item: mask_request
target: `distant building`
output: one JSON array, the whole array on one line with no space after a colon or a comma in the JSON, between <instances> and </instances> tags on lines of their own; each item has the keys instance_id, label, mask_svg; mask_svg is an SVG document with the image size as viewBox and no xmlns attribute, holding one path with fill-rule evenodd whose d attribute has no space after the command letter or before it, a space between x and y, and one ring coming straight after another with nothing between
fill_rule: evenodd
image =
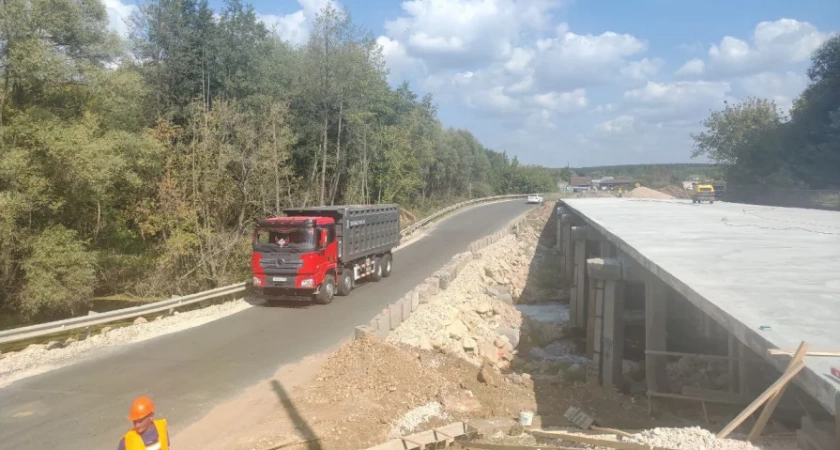
<instances>
[{"instance_id":1,"label":"distant building","mask_svg":"<svg viewBox=\"0 0 840 450\"><path fill-rule=\"evenodd\" d=\"M589 177L584 177L572 176L570 182L571 188L575 191L583 191L592 189L592 179Z\"/></svg>"},{"instance_id":2,"label":"distant building","mask_svg":"<svg viewBox=\"0 0 840 450\"><path fill-rule=\"evenodd\" d=\"M623 177L616 178L612 177L603 177L600 179L594 179L590 181L595 190L612 190L620 187L625 189L634 185L635 184L635 180Z\"/></svg>"}]
</instances>

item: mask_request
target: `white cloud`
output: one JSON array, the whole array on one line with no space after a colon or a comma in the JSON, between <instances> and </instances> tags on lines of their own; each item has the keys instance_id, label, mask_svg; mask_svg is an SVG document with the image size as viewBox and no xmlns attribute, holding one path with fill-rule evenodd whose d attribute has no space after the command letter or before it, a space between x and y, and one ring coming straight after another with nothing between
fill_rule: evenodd
<instances>
[{"instance_id":1,"label":"white cloud","mask_svg":"<svg viewBox=\"0 0 840 450\"><path fill-rule=\"evenodd\" d=\"M644 82L650 79L658 73L665 65L665 61L660 58L652 58L654 59L644 58L639 61L632 61L619 71L622 76L631 80Z\"/></svg>"},{"instance_id":2,"label":"white cloud","mask_svg":"<svg viewBox=\"0 0 840 450\"><path fill-rule=\"evenodd\" d=\"M830 33L822 32L810 23L787 18L783 18L773 22L765 21L758 23L754 29L751 42L730 36L723 37L719 44L712 45L708 51L708 70L721 76L750 75L765 71L779 70L790 64L800 63L808 60L816 49L832 35Z\"/></svg>"},{"instance_id":3,"label":"white cloud","mask_svg":"<svg viewBox=\"0 0 840 450\"><path fill-rule=\"evenodd\" d=\"M262 21L270 29L274 29L281 39L289 42L294 45L302 45L308 40L310 31L317 15L326 5L331 4L337 9L341 9L339 5L335 2L330 0L297 0L301 9L293 13L284 15L262 14L258 14L258 20Z\"/></svg>"},{"instance_id":4,"label":"white cloud","mask_svg":"<svg viewBox=\"0 0 840 450\"><path fill-rule=\"evenodd\" d=\"M783 111L788 111L791 107L794 99L804 90L808 83L808 78L803 74L790 71L782 73L765 72L739 79L739 86L749 95L774 100Z\"/></svg>"},{"instance_id":5,"label":"white cloud","mask_svg":"<svg viewBox=\"0 0 840 450\"><path fill-rule=\"evenodd\" d=\"M620 34L608 31L598 35L579 35L569 31L569 26L563 22L556 29L556 36L549 39L541 39L536 42L537 54L534 65L536 77L540 86L567 89L595 86L616 79L615 73L623 70L640 75L644 72L655 72L656 62L648 60L628 64L625 59L646 50L647 43L629 34Z\"/></svg>"},{"instance_id":6,"label":"white cloud","mask_svg":"<svg viewBox=\"0 0 840 450\"><path fill-rule=\"evenodd\" d=\"M703 74L705 68L705 64L703 60L698 58L693 58L695 59L690 60L684 64L677 70L675 74L680 76L693 75L698 75Z\"/></svg>"},{"instance_id":7,"label":"white cloud","mask_svg":"<svg viewBox=\"0 0 840 450\"><path fill-rule=\"evenodd\" d=\"M550 11L559 6L558 1L542 0L411 0L402 3L403 16L385 23L388 36L402 43L410 56L422 59L432 70L470 68L509 58L521 36L531 31L545 28L550 22Z\"/></svg>"},{"instance_id":8,"label":"white cloud","mask_svg":"<svg viewBox=\"0 0 840 450\"><path fill-rule=\"evenodd\" d=\"M684 82L664 83L648 82L645 87L625 92L623 96L628 106L639 114L646 115L656 120L679 120L705 113L711 108L721 108L731 90L730 82L720 82L693 81L695 82Z\"/></svg>"},{"instance_id":9,"label":"white cloud","mask_svg":"<svg viewBox=\"0 0 840 450\"><path fill-rule=\"evenodd\" d=\"M566 113L578 110L584 109L589 103L587 98L585 89L575 89L574 91L566 92L550 92L534 96L535 103L546 110L562 113Z\"/></svg>"},{"instance_id":10,"label":"white cloud","mask_svg":"<svg viewBox=\"0 0 840 450\"><path fill-rule=\"evenodd\" d=\"M125 38L128 34L128 26L127 21L131 15L136 9L136 5L127 4L123 3L119 0L105 0L104 2L109 20L109 27Z\"/></svg>"}]
</instances>

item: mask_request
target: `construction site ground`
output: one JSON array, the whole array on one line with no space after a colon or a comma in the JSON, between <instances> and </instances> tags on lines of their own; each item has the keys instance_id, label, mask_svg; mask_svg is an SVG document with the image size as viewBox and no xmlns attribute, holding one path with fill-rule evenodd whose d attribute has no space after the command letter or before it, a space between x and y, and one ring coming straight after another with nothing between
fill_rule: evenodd
<instances>
[{"instance_id":1,"label":"construction site ground","mask_svg":"<svg viewBox=\"0 0 840 450\"><path fill-rule=\"evenodd\" d=\"M707 429L719 429L739 411L731 409L701 411L699 403L666 408L661 402L650 408L644 392L631 395L602 388L585 380L586 364L580 337L565 331L568 299L567 288L559 283L558 257L553 247L555 230L550 218L553 202L531 212L517 232L486 248L462 270L453 284L424 304L383 341L371 335L343 344L330 354L311 357L296 366L284 368L276 377L212 411L207 417L176 436L177 445L187 448L252 450L285 449L365 449L392 439L457 421L497 418L513 422L523 410L535 413L535 424L544 429L575 429L563 416L569 407L577 407L596 418L598 425L636 433L630 441L679 449L796 449L793 438L772 437L751 445L740 440L718 440ZM532 437L516 426L492 431L482 438L483 442L523 445L547 445L552 442ZM627 361L624 370L628 385L644 382L638 362ZM575 448L602 448L565 442L555 444Z\"/></svg>"}]
</instances>

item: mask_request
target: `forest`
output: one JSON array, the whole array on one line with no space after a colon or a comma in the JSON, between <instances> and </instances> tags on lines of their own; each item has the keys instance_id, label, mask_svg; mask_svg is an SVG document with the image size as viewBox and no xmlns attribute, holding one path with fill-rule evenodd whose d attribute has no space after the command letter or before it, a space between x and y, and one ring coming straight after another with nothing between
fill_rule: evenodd
<instances>
[{"instance_id":1,"label":"forest","mask_svg":"<svg viewBox=\"0 0 840 450\"><path fill-rule=\"evenodd\" d=\"M800 192L804 196L810 195L809 190L840 190L840 35L835 34L813 53L807 73L809 84L795 101L789 113L784 113L773 100L751 97L738 104L726 104L724 109L712 112L703 123L705 130L692 135L695 145L692 157L705 156L716 164L726 178L727 192L752 191L760 194L772 191Z\"/></svg>"},{"instance_id":2,"label":"forest","mask_svg":"<svg viewBox=\"0 0 840 450\"><path fill-rule=\"evenodd\" d=\"M117 293L141 297L183 294L247 279L253 219L279 214L284 207L349 203L396 203L420 215L460 200L497 194L556 191L555 173L545 168L523 165L505 153L485 148L468 130L446 128L438 118L434 98L414 93L406 82L396 88L389 86L382 53L370 31L355 25L349 13L328 6L320 12L307 44L293 47L259 21L252 7L239 0L227 0L217 12L204 0L143 0L129 21L129 36L124 39L109 29L107 11L100 0L5 0L0 12L0 142L0 307L33 319L85 313L93 297Z\"/></svg>"},{"instance_id":3,"label":"forest","mask_svg":"<svg viewBox=\"0 0 840 450\"><path fill-rule=\"evenodd\" d=\"M639 183L644 186L657 189L670 185L681 186L683 181L687 181L691 176L696 176L705 181L715 181L720 177L719 170L712 164L695 164L678 163L674 164L644 164L613 166L596 166L570 169L577 175L598 178L605 176L628 178Z\"/></svg>"}]
</instances>

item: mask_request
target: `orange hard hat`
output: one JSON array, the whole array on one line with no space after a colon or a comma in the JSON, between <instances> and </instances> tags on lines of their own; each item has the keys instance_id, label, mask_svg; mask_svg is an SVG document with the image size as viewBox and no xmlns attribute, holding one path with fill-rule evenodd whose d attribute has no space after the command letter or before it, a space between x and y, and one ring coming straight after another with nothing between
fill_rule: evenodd
<instances>
[{"instance_id":1,"label":"orange hard hat","mask_svg":"<svg viewBox=\"0 0 840 450\"><path fill-rule=\"evenodd\" d=\"M136 421L144 418L154 412L154 404L151 399L145 396L142 396L135 399L131 406L130 412L128 418L132 421Z\"/></svg>"}]
</instances>

